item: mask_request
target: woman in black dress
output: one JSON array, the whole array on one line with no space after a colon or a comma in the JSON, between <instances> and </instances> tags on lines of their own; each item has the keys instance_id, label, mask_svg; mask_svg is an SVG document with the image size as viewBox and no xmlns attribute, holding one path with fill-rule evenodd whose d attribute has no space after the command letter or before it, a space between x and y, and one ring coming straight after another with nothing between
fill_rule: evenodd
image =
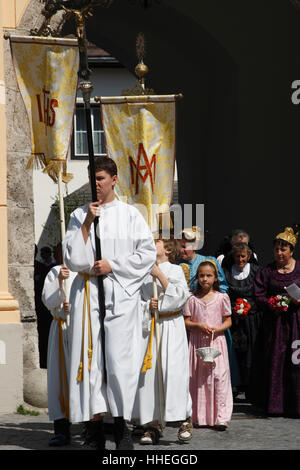
<instances>
[{"instance_id":1,"label":"woman in black dress","mask_svg":"<svg viewBox=\"0 0 300 470\"><path fill-rule=\"evenodd\" d=\"M228 295L230 297L232 309L232 325L231 330L233 343L237 357L240 375L240 385L237 389L241 392L244 391L247 399L248 397L248 388L250 381L251 371L253 359L253 353L256 346L257 336L260 326L262 317L262 313L258 310L254 294L254 282L259 266L255 263L250 262L252 251L247 243L239 242L232 246L231 254L232 262L230 267L225 267L224 270L229 287ZM238 307L240 301L237 299L242 299L248 303L250 308L247 314L241 312L242 308Z\"/></svg>"}]
</instances>

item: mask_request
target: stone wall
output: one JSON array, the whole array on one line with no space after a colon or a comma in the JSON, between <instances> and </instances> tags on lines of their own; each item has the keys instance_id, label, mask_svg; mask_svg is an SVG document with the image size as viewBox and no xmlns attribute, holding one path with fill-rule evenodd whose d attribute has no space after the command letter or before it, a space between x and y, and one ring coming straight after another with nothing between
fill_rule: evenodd
<instances>
[{"instance_id":1,"label":"stone wall","mask_svg":"<svg viewBox=\"0 0 300 470\"><path fill-rule=\"evenodd\" d=\"M20 305L21 319L23 323L23 349L24 369L30 369L39 368L38 338L34 298L34 248L35 244L34 227L34 204L33 193L32 170L26 170L26 165L30 156L31 150L30 131L27 113L18 88L12 63L9 41L4 42L4 50L6 97L7 138L7 194L8 216L8 258L9 290ZM37 0L32 0L25 12L18 28L12 32L6 32L18 35L30 35L30 30L41 26L44 18L41 12L44 4ZM61 15L58 14L51 22L51 26L56 27L61 21Z\"/></svg>"}]
</instances>

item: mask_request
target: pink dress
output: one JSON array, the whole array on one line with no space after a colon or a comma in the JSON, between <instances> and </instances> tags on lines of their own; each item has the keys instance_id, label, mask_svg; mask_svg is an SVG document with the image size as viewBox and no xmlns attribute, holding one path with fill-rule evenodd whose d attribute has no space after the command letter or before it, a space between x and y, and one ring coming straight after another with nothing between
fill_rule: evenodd
<instances>
[{"instance_id":1,"label":"pink dress","mask_svg":"<svg viewBox=\"0 0 300 470\"><path fill-rule=\"evenodd\" d=\"M195 424L212 426L230 421L233 408L233 402L227 345L224 332L217 334L214 338L211 346L219 350L222 354L216 358L214 364L205 364L196 352L197 348L210 346L211 340L211 335L208 336L199 330L190 331L189 340L190 380L190 392L192 399L192 419ZM215 292L212 298L206 303L201 299L193 295L189 298L184 307L183 314L189 317L191 321L203 323L213 327L219 327L222 323L222 317L231 315L231 307L228 295L219 292Z\"/></svg>"}]
</instances>

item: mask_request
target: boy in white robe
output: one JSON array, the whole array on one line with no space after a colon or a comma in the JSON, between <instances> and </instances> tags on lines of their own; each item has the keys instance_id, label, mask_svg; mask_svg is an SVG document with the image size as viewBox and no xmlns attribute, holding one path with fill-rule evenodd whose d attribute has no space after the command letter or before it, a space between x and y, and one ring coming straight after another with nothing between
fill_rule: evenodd
<instances>
[{"instance_id":1,"label":"boy in white robe","mask_svg":"<svg viewBox=\"0 0 300 470\"><path fill-rule=\"evenodd\" d=\"M139 385L134 410L134 418L138 418L139 422L144 428L144 433L140 440L140 444L157 444L161 433L161 426L157 423L180 421L182 422L178 432L178 438L182 441L188 441L192 436L192 424L190 420L192 412L192 404L189 389L189 358L187 336L183 315L181 310L190 295L183 269L175 263L180 252L177 240L167 240L157 239L156 243L157 255L157 263L146 280L142 287L142 302L144 314L143 325L144 362L140 376ZM161 416L160 399L158 384L159 377L157 373L156 337L155 330L151 333L154 322L153 311L157 309L159 314L159 322L164 405L163 416ZM156 278L158 299L153 296L153 282Z\"/></svg>"},{"instance_id":2,"label":"boy in white robe","mask_svg":"<svg viewBox=\"0 0 300 470\"><path fill-rule=\"evenodd\" d=\"M105 439L102 415L109 412L114 419L114 437L117 449L133 449L133 443L125 421L131 419L133 405L137 389L141 356L141 320L140 287L154 265L156 256L153 237L141 213L135 208L120 201L115 197L114 188L117 181L117 168L114 161L107 157L96 157L95 162L96 188L98 201L79 208L72 213L63 245L65 263L70 269L79 273L73 282L70 297L71 302L72 342L70 373L70 422L90 421L99 449L105 449ZM101 329L102 325L99 319L98 276L103 276L105 299L105 316L104 323L107 384L104 379ZM98 228L100 234L102 259L95 261L95 236L92 225L96 216L100 216ZM83 311L86 306L86 320L83 327Z\"/></svg>"},{"instance_id":3,"label":"boy in white robe","mask_svg":"<svg viewBox=\"0 0 300 470\"><path fill-rule=\"evenodd\" d=\"M69 310L69 302L66 302L66 297L63 285L63 281L69 278L71 283L75 273L70 272L64 265L55 265L49 272L45 279L42 294L42 301L53 317L49 333L47 356L47 381L48 403L49 419L54 422L54 437L50 440L49 445L54 447L66 445L70 443L69 402L69 346L68 328L66 323Z\"/></svg>"}]
</instances>

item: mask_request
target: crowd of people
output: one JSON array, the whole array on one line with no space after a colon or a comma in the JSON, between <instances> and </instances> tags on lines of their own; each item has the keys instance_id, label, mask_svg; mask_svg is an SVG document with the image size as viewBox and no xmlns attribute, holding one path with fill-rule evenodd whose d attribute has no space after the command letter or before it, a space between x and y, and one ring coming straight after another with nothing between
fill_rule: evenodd
<instances>
[{"instance_id":1,"label":"crowd of people","mask_svg":"<svg viewBox=\"0 0 300 470\"><path fill-rule=\"evenodd\" d=\"M293 257L299 231L294 227L288 227L274 238L274 261L263 268L250 243L250 236L242 230L237 230L227 239L216 257L203 255L198 252L201 231L196 227L182 229L180 240L163 238L161 234L152 234L144 219L137 209L118 200L113 189L117 181L117 166L109 157L96 157L95 162L97 201L78 208L72 213L62 248L64 262L51 268L45 279L41 300L53 316L48 343L48 397L49 417L54 423L54 435L49 444L57 447L70 443L70 423L85 423L84 443L105 450L106 432L105 422L111 420L116 449L133 449L132 434L127 424L132 423L142 445L158 443L167 422L178 422L178 439L183 442L191 441L194 426L209 426L218 431L226 431L231 419L234 399L243 392L250 403L259 407L267 414L300 418L300 363L294 353L300 338L300 298L292 298L285 288L293 284L300 285L300 262ZM96 261L95 233L92 226L98 216L102 257ZM67 278L71 286L68 300L63 284ZM98 300L101 287L105 294L105 306Z\"/></svg>"}]
</instances>

